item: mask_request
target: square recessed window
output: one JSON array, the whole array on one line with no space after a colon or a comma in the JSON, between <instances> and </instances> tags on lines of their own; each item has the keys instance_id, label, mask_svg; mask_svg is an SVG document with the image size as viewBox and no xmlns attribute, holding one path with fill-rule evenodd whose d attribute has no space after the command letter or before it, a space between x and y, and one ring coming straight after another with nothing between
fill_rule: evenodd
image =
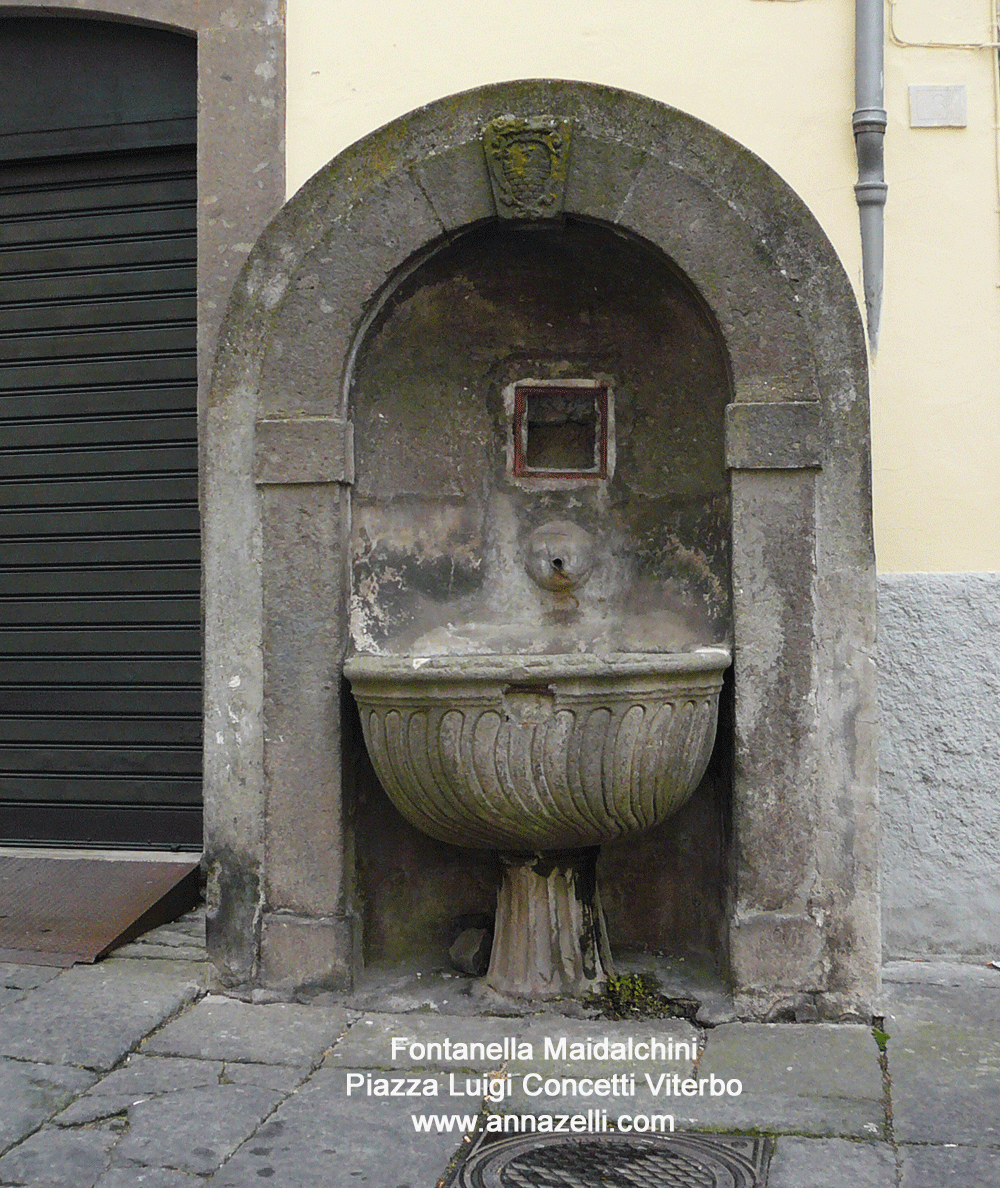
<instances>
[{"instance_id":1,"label":"square recessed window","mask_svg":"<svg viewBox=\"0 0 1000 1188\"><path fill-rule=\"evenodd\" d=\"M514 476L607 479L608 439L608 391L606 386L587 383L570 385L517 385L515 391L513 428L514 450Z\"/></svg>"}]
</instances>

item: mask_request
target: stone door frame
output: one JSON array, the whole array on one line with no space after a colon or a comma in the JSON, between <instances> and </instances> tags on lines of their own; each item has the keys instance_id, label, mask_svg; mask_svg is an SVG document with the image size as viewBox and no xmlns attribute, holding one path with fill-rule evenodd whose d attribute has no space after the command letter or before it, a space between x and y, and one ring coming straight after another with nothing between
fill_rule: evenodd
<instances>
[{"instance_id":1,"label":"stone door frame","mask_svg":"<svg viewBox=\"0 0 1000 1188\"><path fill-rule=\"evenodd\" d=\"M573 138L564 195L566 213L627 231L651 243L685 272L710 310L728 353L732 380L725 449L731 477L735 685L734 801L728 956L741 1015L839 1018L870 1013L880 982L874 662L875 597L866 347L855 295L837 255L804 203L770 168L743 147L690 116L640 96L584 83L536 81L492 85L436 102L377 131L339 155L289 201L258 242L236 287L226 320L207 413L205 496L206 631L206 749L210 948L226 980L278 988L349 987L360 963L349 808L342 798L341 665L347 644L349 512L352 466L349 390L354 353L383 294L440 242L498 214L483 151L484 127L499 116L569 120Z\"/></svg>"}]
</instances>

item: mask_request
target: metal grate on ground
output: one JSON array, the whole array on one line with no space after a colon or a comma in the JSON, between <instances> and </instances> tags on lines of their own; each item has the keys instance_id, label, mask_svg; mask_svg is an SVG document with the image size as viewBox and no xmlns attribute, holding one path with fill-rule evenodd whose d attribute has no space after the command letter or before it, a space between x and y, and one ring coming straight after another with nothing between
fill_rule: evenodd
<instances>
[{"instance_id":1,"label":"metal grate on ground","mask_svg":"<svg viewBox=\"0 0 1000 1188\"><path fill-rule=\"evenodd\" d=\"M770 1140L760 1137L684 1135L645 1137L614 1135L567 1137L537 1134L503 1138L484 1137L474 1145L448 1181L448 1188L765 1188L771 1148Z\"/></svg>"}]
</instances>

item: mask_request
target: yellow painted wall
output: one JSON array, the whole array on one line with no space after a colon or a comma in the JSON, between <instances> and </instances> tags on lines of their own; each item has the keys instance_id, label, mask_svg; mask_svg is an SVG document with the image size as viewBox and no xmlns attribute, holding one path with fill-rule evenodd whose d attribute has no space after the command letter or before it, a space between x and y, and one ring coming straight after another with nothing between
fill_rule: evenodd
<instances>
[{"instance_id":1,"label":"yellow painted wall","mask_svg":"<svg viewBox=\"0 0 1000 1188\"><path fill-rule=\"evenodd\" d=\"M562 77L618 86L671 104L713 124L763 157L806 201L829 236L860 292L860 248L853 191L856 172L851 125L853 105L853 4L848 0L512 0L500 6L473 0L287 0L287 174L290 194L342 148L397 116L442 96L491 82L530 77ZM872 373L876 547L882 572L1000 569L1000 246L994 94L996 59L989 51L912 49L888 45L886 57L889 121L886 297L880 353ZM989 40L992 0L896 0L896 26L916 40ZM967 83L970 125L963 130L909 129L907 88L911 83Z\"/></svg>"},{"instance_id":2,"label":"yellow painted wall","mask_svg":"<svg viewBox=\"0 0 1000 1188\"><path fill-rule=\"evenodd\" d=\"M890 41L886 48L887 176L890 187L886 218L886 283L882 339L873 372L874 487L878 560L882 571L943 571L1000 570L1000 227L997 161L996 51L898 46ZM990 42L990 0L898 0L892 10L893 28L902 41ZM969 122L966 128L910 128L908 87L915 84L966 84Z\"/></svg>"}]
</instances>

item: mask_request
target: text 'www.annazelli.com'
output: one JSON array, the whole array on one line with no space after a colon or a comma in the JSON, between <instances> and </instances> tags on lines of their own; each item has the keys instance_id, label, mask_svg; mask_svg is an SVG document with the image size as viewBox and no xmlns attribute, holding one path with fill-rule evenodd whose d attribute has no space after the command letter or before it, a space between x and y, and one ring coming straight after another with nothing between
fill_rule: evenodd
<instances>
[{"instance_id":1,"label":"text 'www.annazelli.com'","mask_svg":"<svg viewBox=\"0 0 1000 1188\"><path fill-rule=\"evenodd\" d=\"M410 1115L416 1133L447 1133L470 1134L480 1129L488 1133L664 1133L673 1133L675 1116L667 1114L622 1114L610 1118L606 1109L589 1109L585 1113L571 1114L490 1114L485 1116L468 1114L436 1114Z\"/></svg>"}]
</instances>

